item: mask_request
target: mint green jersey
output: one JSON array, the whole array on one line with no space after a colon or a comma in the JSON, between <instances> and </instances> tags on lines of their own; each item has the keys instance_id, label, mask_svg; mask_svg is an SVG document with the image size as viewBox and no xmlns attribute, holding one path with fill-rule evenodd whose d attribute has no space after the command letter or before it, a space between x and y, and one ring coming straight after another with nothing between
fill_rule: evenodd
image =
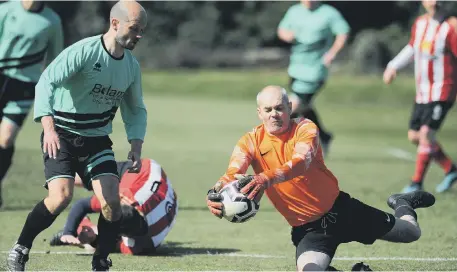
<instances>
[{"instance_id":1,"label":"mint green jersey","mask_svg":"<svg viewBox=\"0 0 457 272\"><path fill-rule=\"evenodd\" d=\"M11 1L0 4L0 72L9 77L26 82L37 82L43 70L45 64L49 63L63 50L63 32L60 18L57 14L45 5L42 9L36 12L27 11L22 6L21 1Z\"/></svg>"},{"instance_id":2,"label":"mint green jersey","mask_svg":"<svg viewBox=\"0 0 457 272\"><path fill-rule=\"evenodd\" d=\"M293 32L295 36L296 42L291 48L290 63L288 68L288 72L291 77L303 81L314 82L326 79L328 73L327 69L323 63L323 56L329 50L333 43L335 35L347 34L350 29L348 24L339 12L331 6L324 4L320 4L315 10L310 10L301 4L295 4L289 8L279 25L279 29L285 29Z\"/></svg>"},{"instance_id":3,"label":"mint green jersey","mask_svg":"<svg viewBox=\"0 0 457 272\"><path fill-rule=\"evenodd\" d=\"M112 121L119 106L127 134L128 140L137 139L143 140L145 135L147 114L143 100L140 65L129 50L124 50L124 55L120 58L115 58L108 53L103 42L102 35L86 38L68 47L55 58L42 74L35 88L34 121L38 122L44 116L53 116L56 125L68 131L85 136L104 136L112 133Z\"/></svg>"}]
</instances>

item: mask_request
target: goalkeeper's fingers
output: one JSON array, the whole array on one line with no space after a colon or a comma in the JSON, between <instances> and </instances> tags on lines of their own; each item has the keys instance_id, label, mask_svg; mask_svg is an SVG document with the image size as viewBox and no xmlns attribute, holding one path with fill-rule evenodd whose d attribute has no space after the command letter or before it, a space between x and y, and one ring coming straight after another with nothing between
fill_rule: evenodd
<instances>
[{"instance_id":1,"label":"goalkeeper's fingers","mask_svg":"<svg viewBox=\"0 0 457 272\"><path fill-rule=\"evenodd\" d=\"M209 208L211 213L219 218L222 218L222 210L217 209L210 207Z\"/></svg>"},{"instance_id":2,"label":"goalkeeper's fingers","mask_svg":"<svg viewBox=\"0 0 457 272\"><path fill-rule=\"evenodd\" d=\"M259 192L262 186L258 185L257 184L249 194L247 197L248 199L253 200L255 199Z\"/></svg>"},{"instance_id":3,"label":"goalkeeper's fingers","mask_svg":"<svg viewBox=\"0 0 457 272\"><path fill-rule=\"evenodd\" d=\"M253 176L249 175L248 176L244 176L244 177L238 180L238 188L242 189L247 185L253 180Z\"/></svg>"}]
</instances>

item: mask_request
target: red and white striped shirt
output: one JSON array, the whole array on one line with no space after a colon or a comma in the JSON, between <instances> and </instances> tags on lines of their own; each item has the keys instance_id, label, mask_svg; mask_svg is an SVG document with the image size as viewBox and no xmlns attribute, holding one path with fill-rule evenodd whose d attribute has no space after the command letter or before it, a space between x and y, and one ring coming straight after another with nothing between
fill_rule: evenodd
<instances>
[{"instance_id":1,"label":"red and white striped shirt","mask_svg":"<svg viewBox=\"0 0 457 272\"><path fill-rule=\"evenodd\" d=\"M174 225L176 216L178 209L176 194L172 187L171 183L163 169L158 163L151 159L142 159L142 168L139 174L126 172L122 177L120 185L120 193L138 203L138 208L144 215L149 227L148 237L152 243L152 247L156 248L162 243L166 236ZM129 254L136 254L137 251L142 251L143 246L144 240L139 243L133 238L127 237L123 237L120 247L122 253Z\"/></svg>"},{"instance_id":2,"label":"red and white striped shirt","mask_svg":"<svg viewBox=\"0 0 457 272\"><path fill-rule=\"evenodd\" d=\"M414 58L414 65L416 84L416 103L421 104L425 104L436 101L447 101L452 102L456 100L457 86L457 35L455 25L456 18L452 17L441 23L427 15L416 18L416 20L412 28L410 41L406 47L389 63L388 67L398 70L405 66L410 61Z\"/></svg>"}]
</instances>

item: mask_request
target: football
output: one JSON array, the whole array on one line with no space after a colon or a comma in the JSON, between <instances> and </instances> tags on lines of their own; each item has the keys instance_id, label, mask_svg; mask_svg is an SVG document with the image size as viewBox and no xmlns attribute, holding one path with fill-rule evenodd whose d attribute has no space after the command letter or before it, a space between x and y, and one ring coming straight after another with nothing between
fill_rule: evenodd
<instances>
[{"instance_id":1,"label":"football","mask_svg":"<svg viewBox=\"0 0 457 272\"><path fill-rule=\"evenodd\" d=\"M259 209L260 205L254 201L250 200L243 194L239 190L237 181L233 181L222 188L220 192L223 198L222 202L223 204L223 217L227 220L233 223L242 223L247 221L256 215Z\"/></svg>"}]
</instances>

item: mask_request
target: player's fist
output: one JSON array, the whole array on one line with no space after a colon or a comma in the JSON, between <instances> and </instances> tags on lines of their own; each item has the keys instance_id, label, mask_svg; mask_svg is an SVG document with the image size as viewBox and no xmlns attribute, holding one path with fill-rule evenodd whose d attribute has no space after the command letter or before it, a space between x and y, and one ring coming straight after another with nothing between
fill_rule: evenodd
<instances>
[{"instance_id":1,"label":"player's fist","mask_svg":"<svg viewBox=\"0 0 457 272\"><path fill-rule=\"evenodd\" d=\"M222 218L222 210L223 206L222 202L223 198L221 194L219 193L214 189L210 189L207 194L206 202L209 209L212 214L219 218Z\"/></svg>"},{"instance_id":2,"label":"player's fist","mask_svg":"<svg viewBox=\"0 0 457 272\"><path fill-rule=\"evenodd\" d=\"M385 84L389 84L395 79L396 75L396 70L388 67L384 72L383 76L383 80Z\"/></svg>"}]
</instances>

